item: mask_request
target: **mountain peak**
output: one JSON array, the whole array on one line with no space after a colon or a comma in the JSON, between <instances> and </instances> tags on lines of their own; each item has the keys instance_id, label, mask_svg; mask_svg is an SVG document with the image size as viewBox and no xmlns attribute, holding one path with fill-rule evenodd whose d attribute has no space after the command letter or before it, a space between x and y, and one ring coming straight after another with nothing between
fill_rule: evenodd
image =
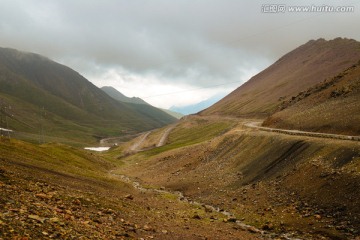
<instances>
[{"instance_id":1,"label":"mountain peak","mask_svg":"<svg viewBox=\"0 0 360 240\"><path fill-rule=\"evenodd\" d=\"M136 104L140 104L151 105L149 104L140 98L136 97L131 97L131 98L126 96L114 88L110 86L105 86L100 88L111 97L121 102L132 103Z\"/></svg>"},{"instance_id":2,"label":"mountain peak","mask_svg":"<svg viewBox=\"0 0 360 240\"><path fill-rule=\"evenodd\" d=\"M50 59L46 57L36 53L33 53L19 50L11 48L1 48L0 46L0 52L1 52L3 57L5 56L14 58L15 59L19 61L30 61L35 59L38 60L51 61Z\"/></svg>"},{"instance_id":3,"label":"mountain peak","mask_svg":"<svg viewBox=\"0 0 360 240\"><path fill-rule=\"evenodd\" d=\"M204 115L215 114L238 116L253 116L262 117L267 116L274 112L281 103L278 99L284 99L305 90L309 87L322 81L329 77L333 76L354 64L360 59L360 43L352 39L340 38L336 38L332 40L326 40L322 38L315 40L311 40L283 56L272 65L249 80L222 100L203 112Z\"/></svg>"}]
</instances>

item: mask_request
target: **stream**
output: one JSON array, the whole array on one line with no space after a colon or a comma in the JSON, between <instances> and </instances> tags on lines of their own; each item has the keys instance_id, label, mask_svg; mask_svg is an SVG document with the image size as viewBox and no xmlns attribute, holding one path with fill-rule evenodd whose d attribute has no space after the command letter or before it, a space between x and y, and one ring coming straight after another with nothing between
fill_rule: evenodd
<instances>
[{"instance_id":1,"label":"stream","mask_svg":"<svg viewBox=\"0 0 360 240\"><path fill-rule=\"evenodd\" d=\"M225 215L229 219L233 219L236 224L240 227L240 229L255 233L261 234L266 239L280 238L288 240L302 240L302 239L294 237L295 234L291 233L276 234L255 228L254 226L248 225L239 220L236 219L234 214L230 212L211 205L201 203L190 199L185 196L182 192L178 191L169 191L164 189L148 188L143 187L140 183L133 180L127 176L120 174L116 174L111 171L110 170L110 174L120 179L124 182L132 185L136 189L142 192L150 192L164 194L172 194L177 196L179 201L184 202L197 207L202 207L211 211L217 212Z\"/></svg>"}]
</instances>

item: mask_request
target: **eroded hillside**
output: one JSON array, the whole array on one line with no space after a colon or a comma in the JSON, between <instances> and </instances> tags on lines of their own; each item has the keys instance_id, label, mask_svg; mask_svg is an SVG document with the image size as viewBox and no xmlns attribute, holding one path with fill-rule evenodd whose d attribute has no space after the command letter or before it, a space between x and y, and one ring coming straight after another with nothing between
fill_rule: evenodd
<instances>
[{"instance_id":1,"label":"eroded hillside","mask_svg":"<svg viewBox=\"0 0 360 240\"><path fill-rule=\"evenodd\" d=\"M360 71L360 62L333 77L326 80L300 93L286 101L283 101L278 111L267 119L264 123L264 126L269 126L278 128L293 129L322 132L337 133L351 135L360 135Z\"/></svg>"},{"instance_id":2,"label":"eroded hillside","mask_svg":"<svg viewBox=\"0 0 360 240\"><path fill-rule=\"evenodd\" d=\"M358 236L360 224L358 217L360 213L360 143L348 141L285 135L277 133L263 132L242 125L247 120L226 119L229 125L237 127L217 132L209 126L221 119L211 118L192 117L180 123L170 135L166 146L141 152L130 156L120 158L124 165L116 171L140 180L143 184L183 192L188 198L224 209L234 214L236 219L261 229L278 234L290 233L305 239L345 239ZM202 139L190 145L179 144L184 138ZM201 129L207 133L208 137L195 133L193 129ZM177 137L180 132L183 136Z\"/></svg>"},{"instance_id":3,"label":"eroded hillside","mask_svg":"<svg viewBox=\"0 0 360 240\"><path fill-rule=\"evenodd\" d=\"M300 92L308 89L309 87L321 82L328 78L336 75L356 63L360 58L360 43L354 40L348 39L337 38L329 41L322 39L312 40L290 52L285 55L269 67L252 78L223 99L201 113L203 115L225 115L241 117L266 117L276 111L283 100L287 100Z\"/></svg>"}]
</instances>

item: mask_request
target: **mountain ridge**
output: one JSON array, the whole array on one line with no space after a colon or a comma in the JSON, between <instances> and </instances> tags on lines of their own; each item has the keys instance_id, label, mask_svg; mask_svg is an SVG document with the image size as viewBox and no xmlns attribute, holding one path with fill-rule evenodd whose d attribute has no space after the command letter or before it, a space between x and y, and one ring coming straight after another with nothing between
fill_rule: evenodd
<instances>
[{"instance_id":1,"label":"mountain ridge","mask_svg":"<svg viewBox=\"0 0 360 240\"><path fill-rule=\"evenodd\" d=\"M264 121L263 125L271 127L303 130L317 132L321 132L336 133L354 135L360 135L360 130L359 126L360 118L360 108L358 104L360 101L360 61L331 78L325 80L292 97L287 101L283 101L278 110Z\"/></svg>"},{"instance_id":2,"label":"mountain ridge","mask_svg":"<svg viewBox=\"0 0 360 240\"><path fill-rule=\"evenodd\" d=\"M6 99L7 104L12 106L12 114L19 119L26 119L30 125L39 125L39 114L44 108L48 115L42 118L50 135L66 135L62 132L70 131L73 138L82 135L82 140L96 136L112 136L129 132L139 132L163 126L174 122L176 119L162 112L160 116L154 115L152 107L145 106L139 107L129 103L122 103L112 98L77 72L68 67L37 54L24 52L7 48L0 48L0 98ZM34 131L14 121L10 120L14 130L29 131L34 133ZM73 129L63 125L66 121Z\"/></svg>"},{"instance_id":3,"label":"mountain ridge","mask_svg":"<svg viewBox=\"0 0 360 240\"><path fill-rule=\"evenodd\" d=\"M329 41L324 39L311 40L281 57L273 64L253 77L220 101L200 113L200 115L226 115L240 117L252 117L263 118L269 116L275 111L281 103L279 99L283 100L288 98L327 78L335 75L357 62L360 57L360 43L352 39L337 38Z\"/></svg>"},{"instance_id":4,"label":"mountain ridge","mask_svg":"<svg viewBox=\"0 0 360 240\"><path fill-rule=\"evenodd\" d=\"M114 88L110 86L106 86L99 88L102 90L110 96L115 99L121 102L125 102L138 104L142 104L151 105L142 99L138 97L128 97L123 94Z\"/></svg>"}]
</instances>

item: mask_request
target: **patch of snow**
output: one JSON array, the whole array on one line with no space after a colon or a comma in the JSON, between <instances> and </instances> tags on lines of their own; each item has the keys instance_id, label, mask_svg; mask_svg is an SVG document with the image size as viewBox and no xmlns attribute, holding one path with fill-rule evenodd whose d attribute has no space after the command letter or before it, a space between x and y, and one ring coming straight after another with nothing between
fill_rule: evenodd
<instances>
[{"instance_id":1,"label":"patch of snow","mask_svg":"<svg viewBox=\"0 0 360 240\"><path fill-rule=\"evenodd\" d=\"M0 131L10 132L14 131L13 130L2 128L0 128Z\"/></svg>"},{"instance_id":2,"label":"patch of snow","mask_svg":"<svg viewBox=\"0 0 360 240\"><path fill-rule=\"evenodd\" d=\"M110 149L110 147L86 147L83 149L88 150L101 152L102 151L106 151Z\"/></svg>"}]
</instances>

